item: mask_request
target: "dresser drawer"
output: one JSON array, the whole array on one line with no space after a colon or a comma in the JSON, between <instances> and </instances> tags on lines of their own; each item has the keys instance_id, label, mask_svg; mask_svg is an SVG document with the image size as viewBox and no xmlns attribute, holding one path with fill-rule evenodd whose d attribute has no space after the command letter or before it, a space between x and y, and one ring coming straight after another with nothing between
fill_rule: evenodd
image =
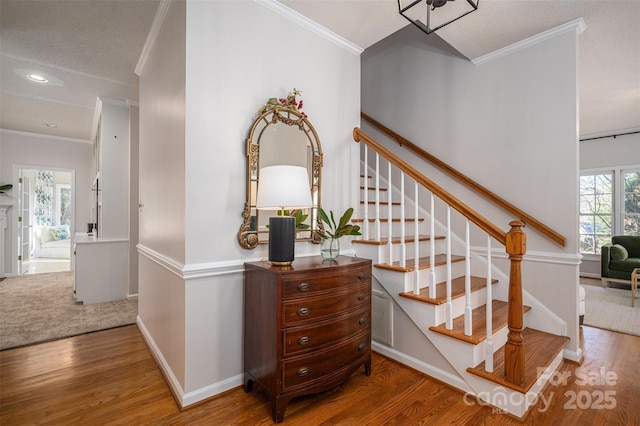
<instances>
[{"instance_id":1,"label":"dresser drawer","mask_svg":"<svg viewBox=\"0 0 640 426\"><path fill-rule=\"evenodd\" d=\"M370 281L371 273L370 266L363 268L355 268L340 274L326 275L293 275L283 279L283 299L306 296L321 292L334 291L349 286Z\"/></svg>"},{"instance_id":2,"label":"dresser drawer","mask_svg":"<svg viewBox=\"0 0 640 426\"><path fill-rule=\"evenodd\" d=\"M294 299L282 303L283 307L283 312L282 321L283 327L291 326L305 322L315 321L332 316L337 315L349 310L361 307L370 307L371 301L371 292L368 283L347 291L339 292L300 299Z\"/></svg>"},{"instance_id":3,"label":"dresser drawer","mask_svg":"<svg viewBox=\"0 0 640 426\"><path fill-rule=\"evenodd\" d=\"M321 379L330 374L350 364L355 361L361 356L370 351L370 347L371 341L369 332L365 332L338 346L332 349L311 354L283 361L283 391L295 386L304 385L316 380Z\"/></svg>"},{"instance_id":4,"label":"dresser drawer","mask_svg":"<svg viewBox=\"0 0 640 426\"><path fill-rule=\"evenodd\" d=\"M286 329L283 332L283 355L288 356L306 352L328 346L342 340L347 336L352 336L370 328L371 319L370 316L370 309L367 307L339 317L332 321L323 322L316 325L309 325Z\"/></svg>"}]
</instances>

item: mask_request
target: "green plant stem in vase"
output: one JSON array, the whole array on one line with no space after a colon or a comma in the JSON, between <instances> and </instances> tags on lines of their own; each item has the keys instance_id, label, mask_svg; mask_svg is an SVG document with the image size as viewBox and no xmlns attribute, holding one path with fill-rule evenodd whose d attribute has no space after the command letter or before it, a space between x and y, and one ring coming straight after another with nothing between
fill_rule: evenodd
<instances>
[{"instance_id":1,"label":"green plant stem in vase","mask_svg":"<svg viewBox=\"0 0 640 426\"><path fill-rule=\"evenodd\" d=\"M323 239L321 246L321 254L324 259L334 259L338 257L340 252L340 248L339 239L344 236L350 235L355 237L361 235L359 226L355 225L349 223L354 212L353 208L348 208L336 223L334 214L331 210L329 215L320 207L319 214L321 219L326 225L326 229L320 232L320 235Z\"/></svg>"}]
</instances>

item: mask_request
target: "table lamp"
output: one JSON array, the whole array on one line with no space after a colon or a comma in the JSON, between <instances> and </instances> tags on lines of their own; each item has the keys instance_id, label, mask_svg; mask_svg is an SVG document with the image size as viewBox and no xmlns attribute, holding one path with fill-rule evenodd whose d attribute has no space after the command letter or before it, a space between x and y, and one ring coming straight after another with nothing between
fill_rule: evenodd
<instances>
[{"instance_id":1,"label":"table lamp","mask_svg":"<svg viewBox=\"0 0 640 426\"><path fill-rule=\"evenodd\" d=\"M274 265L282 266L291 264L294 258L296 227L294 217L284 215L284 210L307 208L312 207L312 202L308 174L306 168L298 166L279 165L260 168L256 205L257 210L280 210L280 215L269 217L269 261Z\"/></svg>"}]
</instances>

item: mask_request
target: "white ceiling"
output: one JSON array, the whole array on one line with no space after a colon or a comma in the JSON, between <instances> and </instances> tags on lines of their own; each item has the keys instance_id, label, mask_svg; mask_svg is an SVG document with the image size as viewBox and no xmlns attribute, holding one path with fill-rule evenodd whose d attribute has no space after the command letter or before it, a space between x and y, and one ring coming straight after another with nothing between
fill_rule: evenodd
<instances>
[{"instance_id":1,"label":"white ceiling","mask_svg":"<svg viewBox=\"0 0 640 426\"><path fill-rule=\"evenodd\" d=\"M160 0L1 0L0 5L0 104L0 128L86 140L90 138L97 96L137 101L138 97L138 79L134 71ZM587 30L579 37L580 135L593 135L640 128L640 0L481 0L477 11L440 30L436 33L468 58L473 59L578 18L584 18ZM284 4L357 45L366 48L410 23L398 14L397 0L279 0ZM38 72L52 78L58 84L38 85L23 77L28 72ZM58 128L47 128L46 123L56 123Z\"/></svg>"}]
</instances>

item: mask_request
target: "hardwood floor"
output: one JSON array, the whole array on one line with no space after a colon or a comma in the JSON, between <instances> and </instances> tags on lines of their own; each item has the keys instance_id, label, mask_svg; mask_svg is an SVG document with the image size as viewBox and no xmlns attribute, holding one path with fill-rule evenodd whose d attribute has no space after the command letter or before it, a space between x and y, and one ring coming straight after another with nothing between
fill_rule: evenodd
<instances>
[{"instance_id":1,"label":"hardwood floor","mask_svg":"<svg viewBox=\"0 0 640 426\"><path fill-rule=\"evenodd\" d=\"M4 426L34 424L77 425L183 425L273 425L267 398L257 390L247 394L240 387L180 412L157 366L134 325L42 344L0 352L0 424ZM523 423L478 403L461 392L374 353L371 377L366 377L362 369L333 391L294 399L287 407L283 424L300 425L512 425ZM582 366L565 362L544 395L530 411L523 424L531 425L640 425L640 338L583 326L582 336L585 359ZM560 375L568 377L563 384Z\"/></svg>"}]
</instances>

